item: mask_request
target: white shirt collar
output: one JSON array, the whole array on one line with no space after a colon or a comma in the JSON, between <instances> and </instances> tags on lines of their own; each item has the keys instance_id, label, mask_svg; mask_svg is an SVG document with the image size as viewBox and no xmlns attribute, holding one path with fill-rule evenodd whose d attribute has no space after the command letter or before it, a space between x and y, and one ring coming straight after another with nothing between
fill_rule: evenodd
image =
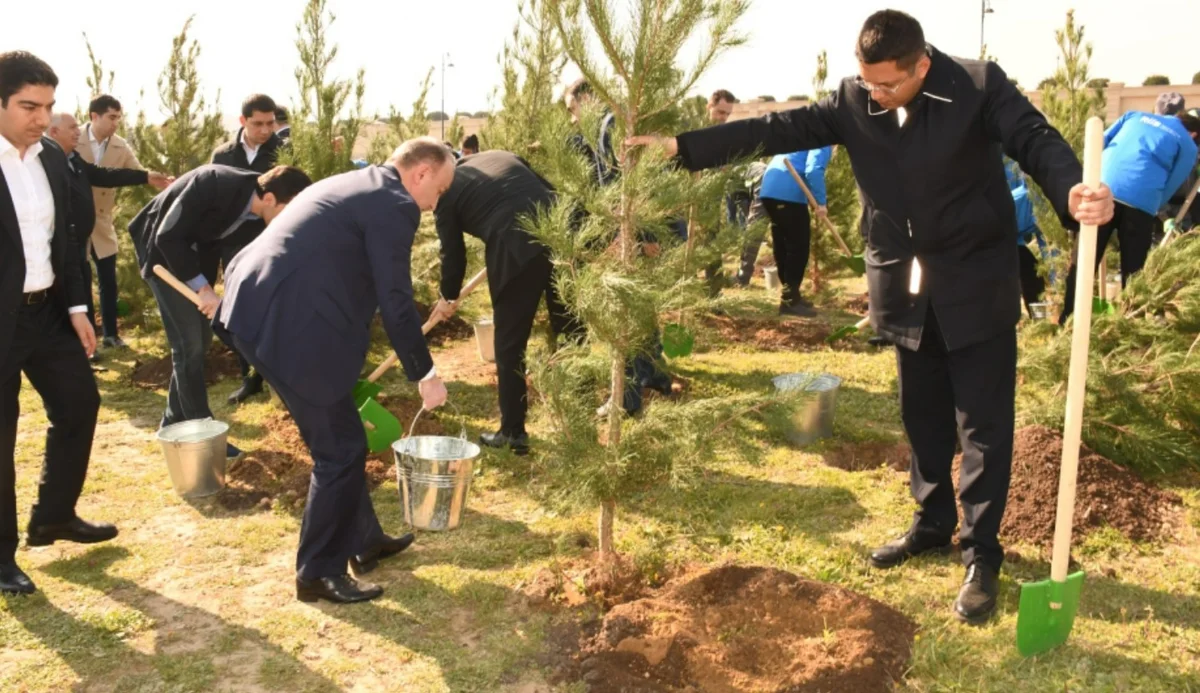
<instances>
[{"instance_id":1,"label":"white shirt collar","mask_svg":"<svg viewBox=\"0 0 1200 693\"><path fill-rule=\"evenodd\" d=\"M248 150L253 152L257 152L260 146L254 146L249 143L246 138L244 129L243 128L241 139L241 144Z\"/></svg>"},{"instance_id":2,"label":"white shirt collar","mask_svg":"<svg viewBox=\"0 0 1200 693\"><path fill-rule=\"evenodd\" d=\"M0 134L0 157L9 156L19 157L17 147L4 136ZM43 145L40 140L27 148L25 161L32 157L38 156L43 151Z\"/></svg>"}]
</instances>

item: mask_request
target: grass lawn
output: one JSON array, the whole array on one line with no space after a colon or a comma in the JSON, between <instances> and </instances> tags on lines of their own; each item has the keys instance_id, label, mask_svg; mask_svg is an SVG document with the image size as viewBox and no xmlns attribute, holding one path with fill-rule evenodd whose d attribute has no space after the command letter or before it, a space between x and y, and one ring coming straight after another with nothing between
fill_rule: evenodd
<instances>
[{"instance_id":1,"label":"grass lawn","mask_svg":"<svg viewBox=\"0 0 1200 693\"><path fill-rule=\"evenodd\" d=\"M165 397L128 384L133 360L163 354L164 340L154 333L129 340L134 350L108 356L98 379L104 400L88 481L78 510L82 518L118 523L122 534L110 544L88 547L66 544L18 552L18 560L40 588L32 598L0 598L0 691L476 691L522 693L555 690L546 680L546 634L570 613L531 606L520 590L541 568L582 555L573 537L595 534L593 508L567 511L541 503L519 458L485 455L463 526L451 533L419 535L415 547L370 575L387 589L376 602L346 607L297 603L291 586L299 516L289 504L229 511L211 500L186 501L174 494L154 434ZM772 566L865 593L904 612L920 625L908 672L898 689L919 691L1200 691L1200 484L1178 482L1188 517L1177 541L1166 545L1134 545L1115 532L1098 532L1074 552L1088 574L1079 617L1068 645L1036 659L1022 659L1013 645L1020 582L1049 576L1041 547L1017 546L1024 559L1006 565L999 616L983 629L959 625L949 612L963 571L953 558L920 559L887 573L868 568L866 552L905 528L913 508L905 475L885 467L849 473L823 463L827 453L849 442L900 441L894 358L890 351L830 350L756 352L741 345L709 343L707 349L674 365L696 396L729 388L768 388L772 374L817 370L842 376L834 439L799 451L764 426L749 458L706 460L703 475L686 488L650 490L618 507L617 548L647 570L732 561ZM441 414L448 432L463 426L472 437L494 425L498 412L486 368L443 373L462 414ZM44 444L45 414L29 384L22 388L16 461L21 524L34 497ZM217 417L233 424L231 439L247 451L255 449L275 405L262 398L235 411L224 400L238 384L227 378L209 392ZM403 530L395 481L379 486L373 500L386 530ZM760 288L732 292L748 310L771 313ZM392 398L416 398L414 389L393 372L382 381ZM473 343L457 342L434 356L468 363Z\"/></svg>"}]
</instances>

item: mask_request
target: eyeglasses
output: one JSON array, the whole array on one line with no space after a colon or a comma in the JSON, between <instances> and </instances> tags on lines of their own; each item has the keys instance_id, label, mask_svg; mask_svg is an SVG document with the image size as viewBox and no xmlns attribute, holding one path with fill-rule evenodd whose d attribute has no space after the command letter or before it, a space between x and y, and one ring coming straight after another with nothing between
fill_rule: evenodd
<instances>
[{"instance_id":1,"label":"eyeglasses","mask_svg":"<svg viewBox=\"0 0 1200 693\"><path fill-rule=\"evenodd\" d=\"M881 91L889 95L895 95L903 84L913 77L913 73L909 75L893 85L878 84L866 81L860 76L854 77L854 83L868 92Z\"/></svg>"}]
</instances>

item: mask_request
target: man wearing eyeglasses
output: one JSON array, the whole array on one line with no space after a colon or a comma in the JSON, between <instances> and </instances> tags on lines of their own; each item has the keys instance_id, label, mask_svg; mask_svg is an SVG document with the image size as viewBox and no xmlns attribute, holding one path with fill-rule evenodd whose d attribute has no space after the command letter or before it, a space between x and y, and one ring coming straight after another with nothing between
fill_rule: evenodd
<instances>
[{"instance_id":1,"label":"man wearing eyeglasses","mask_svg":"<svg viewBox=\"0 0 1200 693\"><path fill-rule=\"evenodd\" d=\"M863 196L862 232L865 240L872 328L897 346L902 419L912 447L911 491L920 506L906 534L871 553L871 563L889 569L919 554L947 551L958 520L951 470L957 439L963 448L959 495L963 509L960 542L966 577L953 606L957 618L975 624L985 622L995 610L1003 551L997 537L1008 492L1013 444L1017 322L1021 311L1014 205L1005 180L1002 150L1042 187L1064 225L1103 224L1113 216L1112 194L1106 187L1091 191L1082 184L1081 164L1063 138L1010 82L996 63L953 58L926 44L921 24L905 13L886 9L867 18L858 39L859 76L843 80L836 92L812 106L686 133L676 138L634 137L629 144L658 144L692 170L710 168L759 151L769 155L844 144Z\"/></svg>"}]
</instances>

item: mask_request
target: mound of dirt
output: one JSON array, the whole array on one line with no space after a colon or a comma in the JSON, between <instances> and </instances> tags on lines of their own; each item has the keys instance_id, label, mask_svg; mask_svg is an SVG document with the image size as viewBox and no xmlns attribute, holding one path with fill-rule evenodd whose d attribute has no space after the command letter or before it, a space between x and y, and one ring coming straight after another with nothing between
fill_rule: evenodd
<instances>
[{"instance_id":1,"label":"mound of dirt","mask_svg":"<svg viewBox=\"0 0 1200 693\"><path fill-rule=\"evenodd\" d=\"M776 569L729 565L676 580L638 600L615 606L605 615L596 633L583 636L578 664L569 671L560 669L558 675L581 678L590 693L670 692L793 691L890 691L901 677L910 656L916 625L901 613L881 603L841 588L804 579Z\"/></svg>"},{"instance_id":2,"label":"mound of dirt","mask_svg":"<svg viewBox=\"0 0 1200 693\"><path fill-rule=\"evenodd\" d=\"M846 444L824 453L824 462L829 465L847 471L864 471L873 470L883 465L897 471L905 471L909 468L911 449L907 442L892 443L876 442Z\"/></svg>"},{"instance_id":3,"label":"mound of dirt","mask_svg":"<svg viewBox=\"0 0 1200 693\"><path fill-rule=\"evenodd\" d=\"M144 362L136 360L130 376L131 383L140 388L152 390L167 389L172 373L172 359L169 355ZM241 376L240 367L236 354L221 342L214 341L206 354L205 365L206 384L211 385L226 377L236 378Z\"/></svg>"},{"instance_id":4,"label":"mound of dirt","mask_svg":"<svg viewBox=\"0 0 1200 693\"><path fill-rule=\"evenodd\" d=\"M1146 482L1133 472L1082 446L1080 454L1076 504L1073 523L1075 535L1080 537L1104 526L1112 527L1133 541L1150 541L1170 537L1179 518L1181 497ZM1001 534L1005 538L1045 546L1048 552L1053 539L1063 440L1059 432L1040 426L1021 428L1015 433L1012 478ZM955 460L955 479L959 460Z\"/></svg>"},{"instance_id":5,"label":"mound of dirt","mask_svg":"<svg viewBox=\"0 0 1200 693\"><path fill-rule=\"evenodd\" d=\"M762 351L811 351L827 347L843 350L861 351L867 348L866 342L858 339L843 339L831 345L825 341L837 327L825 322L805 319L781 319L777 317L737 317L717 315L710 315L705 318L706 325L718 333L722 341L734 344L745 344Z\"/></svg>"},{"instance_id":6,"label":"mound of dirt","mask_svg":"<svg viewBox=\"0 0 1200 693\"><path fill-rule=\"evenodd\" d=\"M311 455L289 413L282 411L262 423L266 431L254 450L247 451L244 457L233 465L227 474L226 487L217 497L219 503L227 509L240 510L256 506L270 507L272 499L299 510L307 497L312 468ZM388 480L394 480L394 458L390 451L368 455L366 466L368 485L372 490ZM420 401L399 400L394 402L383 400L382 404L398 418L406 432L420 406ZM439 435L444 432L441 423L429 413L424 413L417 424L417 433L423 435Z\"/></svg>"},{"instance_id":7,"label":"mound of dirt","mask_svg":"<svg viewBox=\"0 0 1200 693\"><path fill-rule=\"evenodd\" d=\"M464 339L474 339L474 328L457 314L439 323L432 328L429 333L425 335L427 343L432 346L441 346L447 343ZM422 322L428 320L432 307L417 301L416 306Z\"/></svg>"}]
</instances>

